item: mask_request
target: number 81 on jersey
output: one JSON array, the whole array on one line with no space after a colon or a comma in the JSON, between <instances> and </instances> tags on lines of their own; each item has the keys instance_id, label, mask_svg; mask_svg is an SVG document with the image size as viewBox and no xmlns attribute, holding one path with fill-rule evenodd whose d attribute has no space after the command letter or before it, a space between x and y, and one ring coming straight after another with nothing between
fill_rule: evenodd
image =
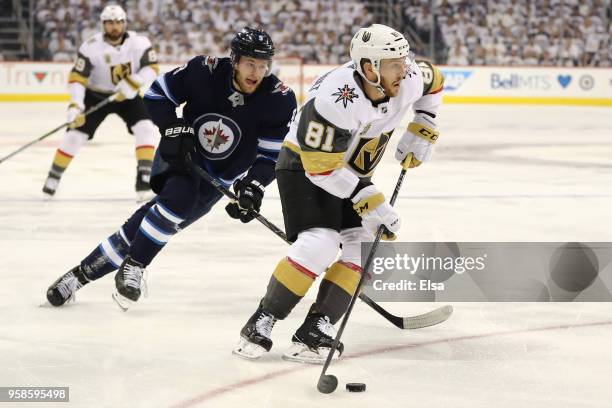
<instances>
[{"instance_id":1,"label":"number 81 on jersey","mask_svg":"<svg viewBox=\"0 0 612 408\"><path fill-rule=\"evenodd\" d=\"M313 120L309 122L305 138L306 145L314 149L319 149L323 151L330 152L333 150L333 143L335 128L331 126L326 126Z\"/></svg>"}]
</instances>

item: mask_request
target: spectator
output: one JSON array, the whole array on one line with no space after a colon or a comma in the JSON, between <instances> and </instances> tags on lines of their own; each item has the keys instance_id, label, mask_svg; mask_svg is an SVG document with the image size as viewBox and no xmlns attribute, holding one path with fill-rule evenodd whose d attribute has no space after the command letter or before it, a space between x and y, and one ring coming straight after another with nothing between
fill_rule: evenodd
<instances>
[{"instance_id":1,"label":"spectator","mask_svg":"<svg viewBox=\"0 0 612 408\"><path fill-rule=\"evenodd\" d=\"M273 2L262 0L208 0L203 8L204 0L118 0L129 12L128 30L146 31L154 42L160 42L160 60L184 60L182 53L227 53L227 47L223 45L228 35L242 25L262 24L273 37L279 57L296 56L303 58L306 63L336 64L348 60L348 50L343 44L350 40L357 27L371 23L373 18L362 1L350 0L339 2L328 0L280 0ZM506 60L527 65L547 64L573 66L579 65L610 66L609 39L612 33L609 8L611 0L496 0L435 0L435 21L441 44L436 44L435 49L447 49L449 62L487 63L504 64ZM35 39L37 58L50 58L49 49L59 50L59 32L63 34L62 52L75 56L74 44L87 40L99 27L98 16L106 0L38 0L33 14L42 34ZM430 0L390 0L395 10L405 10L399 17L427 42L432 29ZM512 49L513 39L528 37L532 40L516 49Z\"/></svg>"}]
</instances>

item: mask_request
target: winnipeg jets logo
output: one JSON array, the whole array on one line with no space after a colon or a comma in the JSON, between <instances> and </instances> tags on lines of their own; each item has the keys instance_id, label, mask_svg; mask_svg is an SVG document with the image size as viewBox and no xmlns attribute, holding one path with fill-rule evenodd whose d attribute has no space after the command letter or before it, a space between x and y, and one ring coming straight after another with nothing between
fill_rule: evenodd
<instances>
[{"instance_id":1,"label":"winnipeg jets logo","mask_svg":"<svg viewBox=\"0 0 612 408\"><path fill-rule=\"evenodd\" d=\"M228 142L229 136L224 133L222 128L223 124L221 118L216 125L211 128L204 127L203 131L203 135L207 145L212 152L219 149L222 145Z\"/></svg>"},{"instance_id":2,"label":"winnipeg jets logo","mask_svg":"<svg viewBox=\"0 0 612 408\"><path fill-rule=\"evenodd\" d=\"M343 88L337 88L338 92L333 93L332 96L337 96L337 98L334 102L336 103L341 101L345 109L348 103L349 102L353 103L353 99L360 97L354 92L355 88L350 88L346 83Z\"/></svg>"},{"instance_id":3,"label":"winnipeg jets logo","mask_svg":"<svg viewBox=\"0 0 612 408\"><path fill-rule=\"evenodd\" d=\"M235 121L228 117L218 114L210 113L201 116L194 121L194 128L198 130L196 133L200 144L203 149L203 155L210 160L219 160L227 158L235 149L239 143L241 138L241 130Z\"/></svg>"},{"instance_id":4,"label":"winnipeg jets logo","mask_svg":"<svg viewBox=\"0 0 612 408\"><path fill-rule=\"evenodd\" d=\"M228 97L228 101L232 102L232 107L236 107L242 105L244 105L244 98L242 94L236 91Z\"/></svg>"},{"instance_id":5,"label":"winnipeg jets logo","mask_svg":"<svg viewBox=\"0 0 612 408\"><path fill-rule=\"evenodd\" d=\"M212 74L218 63L218 62L217 58L210 56L204 56L203 60L202 61L202 65L208 67L209 70L211 74Z\"/></svg>"},{"instance_id":6,"label":"winnipeg jets logo","mask_svg":"<svg viewBox=\"0 0 612 408\"><path fill-rule=\"evenodd\" d=\"M279 93L279 91L282 95L286 95L290 89L289 86L286 85L282 82L280 81L276 83L276 84L271 92L272 93Z\"/></svg>"}]
</instances>

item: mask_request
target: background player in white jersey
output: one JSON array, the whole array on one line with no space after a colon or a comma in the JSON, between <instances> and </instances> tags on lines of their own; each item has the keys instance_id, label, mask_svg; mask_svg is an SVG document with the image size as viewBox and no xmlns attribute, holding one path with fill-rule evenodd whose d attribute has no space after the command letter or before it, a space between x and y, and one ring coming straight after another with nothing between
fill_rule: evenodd
<instances>
[{"instance_id":1,"label":"background player in white jersey","mask_svg":"<svg viewBox=\"0 0 612 408\"><path fill-rule=\"evenodd\" d=\"M294 121L284 141L276 168L287 236L293 243L286 256L277 264L260 305L241 331L241 340L234 353L245 358L256 359L272 347L271 330L277 319L284 319L302 298L318 276L324 274L317 297L304 322L292 338L293 345L284 355L284 359L308 362L324 362L335 335L334 325L345 312L362 273L360 247L361 242L371 240L379 226L384 225L387 229L382 239L393 239L400 226L400 217L370 179L385 150L392 132L411 106L416 115L398 144L395 156L405 168L416 167L428 159L438 134L435 118L442 99L443 78L439 70L428 62L414 62L404 35L387 26L375 24L359 30L351 41L350 52L352 61L322 76L311 87L305 104ZM344 349L341 343L338 349L340 355ZM337 258L341 244L342 254Z\"/></svg>"},{"instance_id":2,"label":"background player in white jersey","mask_svg":"<svg viewBox=\"0 0 612 408\"><path fill-rule=\"evenodd\" d=\"M104 8L100 16L104 32L96 34L80 46L75 64L70 74L68 87L71 98L68 110L68 122L72 122L59 145L42 191L49 196L53 196L57 190L61 177L73 158L86 141L92 139L100 123L111 113L117 113L126 124L130 134L134 135L136 150L137 166L136 191L140 198L150 190L149 182L156 141L156 130L148 114L147 109L138 92L142 89L147 89L155 79L159 71L156 54L147 38L132 31L126 31L126 13L119 5L109 5ZM85 117L82 113L115 92L121 92L114 103L109 104Z\"/></svg>"}]
</instances>

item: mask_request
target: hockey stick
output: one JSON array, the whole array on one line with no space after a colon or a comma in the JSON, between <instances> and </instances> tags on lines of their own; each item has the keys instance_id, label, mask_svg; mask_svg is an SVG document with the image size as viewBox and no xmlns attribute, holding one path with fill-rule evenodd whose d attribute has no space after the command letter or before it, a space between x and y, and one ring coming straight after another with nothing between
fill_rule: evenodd
<instances>
[{"instance_id":1,"label":"hockey stick","mask_svg":"<svg viewBox=\"0 0 612 408\"><path fill-rule=\"evenodd\" d=\"M377 312L398 328L408 330L418 329L439 324L447 320L453 312L453 307L450 305L446 305L435 309L429 312L420 315L403 317L394 316L371 299L362 293L359 297L361 300Z\"/></svg>"},{"instance_id":2,"label":"hockey stick","mask_svg":"<svg viewBox=\"0 0 612 408\"><path fill-rule=\"evenodd\" d=\"M359 296L361 300L377 312L392 324L401 329L417 329L434 325L441 323L448 319L452 311L452 306L445 306L422 315L401 317L393 315L379 305L362 292ZM192 164L193 171L216 188L220 192L231 200L237 200L236 196L222 184L219 180L212 176L199 166ZM283 231L258 212L255 212L255 218L262 224L273 232L287 243L291 244Z\"/></svg>"},{"instance_id":3,"label":"hockey stick","mask_svg":"<svg viewBox=\"0 0 612 408\"><path fill-rule=\"evenodd\" d=\"M338 383L337 377L331 374L325 374L329 367L334 354L338 347L340 340L358 296L365 280L368 271L373 261L376 251L386 227L382 224L378 229L374 240L366 261L361 275L354 293L351 299L348 307L328 354L319 378L317 384L317 389L322 393L329 394L336 390ZM393 193L389 202L392 207L397 198L407 170L403 167L399 176Z\"/></svg>"},{"instance_id":4,"label":"hockey stick","mask_svg":"<svg viewBox=\"0 0 612 408\"><path fill-rule=\"evenodd\" d=\"M65 127L70 125L73 122L66 122L39 137L26 144L13 152L1 158L0 159L0 164L6 160L10 158L34 144L39 142ZM82 114L86 116L100 109L115 100L117 94L113 94L108 97L97 104Z\"/></svg>"}]
</instances>

